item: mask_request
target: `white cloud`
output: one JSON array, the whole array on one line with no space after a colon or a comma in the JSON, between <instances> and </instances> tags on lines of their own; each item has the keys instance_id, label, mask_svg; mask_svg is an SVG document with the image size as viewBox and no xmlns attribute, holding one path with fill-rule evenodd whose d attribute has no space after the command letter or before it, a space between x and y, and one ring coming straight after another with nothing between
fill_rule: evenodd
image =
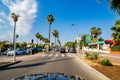
<instances>
[{"instance_id":1,"label":"white cloud","mask_svg":"<svg viewBox=\"0 0 120 80\"><path fill-rule=\"evenodd\" d=\"M7 17L6 13L1 11L0 14L1 17L6 18Z\"/></svg>"},{"instance_id":2,"label":"white cloud","mask_svg":"<svg viewBox=\"0 0 120 80\"><path fill-rule=\"evenodd\" d=\"M0 40L8 40L12 41L13 36L13 32L12 31L8 31L4 34L1 34L0 36Z\"/></svg>"},{"instance_id":3,"label":"white cloud","mask_svg":"<svg viewBox=\"0 0 120 80\"><path fill-rule=\"evenodd\" d=\"M13 12L20 15L20 17L18 19L16 26L17 26L16 29L17 34L22 35L28 35L32 28L32 25L36 16L37 10L37 4L36 0L14 0L16 1L12 0L2 0L3 3L9 10L10 11L9 16L6 17L9 17L9 21L11 26L13 26L14 22L13 24L13 21L10 16L11 16L11 12L12 14ZM3 17L7 16L3 13L0 13L1 14L5 16Z\"/></svg>"},{"instance_id":4,"label":"white cloud","mask_svg":"<svg viewBox=\"0 0 120 80\"><path fill-rule=\"evenodd\" d=\"M4 20L0 19L0 23L3 23L3 21Z\"/></svg>"}]
</instances>

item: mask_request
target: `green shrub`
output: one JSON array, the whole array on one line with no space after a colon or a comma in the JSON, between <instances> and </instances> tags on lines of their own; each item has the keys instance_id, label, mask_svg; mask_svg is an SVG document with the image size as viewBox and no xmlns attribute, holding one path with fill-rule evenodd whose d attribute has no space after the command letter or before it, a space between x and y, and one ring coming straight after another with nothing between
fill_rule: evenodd
<instances>
[{"instance_id":1,"label":"green shrub","mask_svg":"<svg viewBox=\"0 0 120 80\"><path fill-rule=\"evenodd\" d=\"M95 52L94 53L86 52L85 51L85 55L87 59L92 60L97 60L99 57L99 53Z\"/></svg>"},{"instance_id":2,"label":"green shrub","mask_svg":"<svg viewBox=\"0 0 120 80\"><path fill-rule=\"evenodd\" d=\"M112 46L111 49L113 51L120 51L120 45L116 46Z\"/></svg>"},{"instance_id":3,"label":"green shrub","mask_svg":"<svg viewBox=\"0 0 120 80\"><path fill-rule=\"evenodd\" d=\"M91 60L97 60L99 57L99 53L95 52L97 53L93 53L90 57L91 57Z\"/></svg>"},{"instance_id":4,"label":"green shrub","mask_svg":"<svg viewBox=\"0 0 120 80\"><path fill-rule=\"evenodd\" d=\"M102 65L109 66L113 66L112 62L108 59L103 59L101 62Z\"/></svg>"},{"instance_id":5,"label":"green shrub","mask_svg":"<svg viewBox=\"0 0 120 80\"><path fill-rule=\"evenodd\" d=\"M90 56L90 53L89 52L85 52L85 56L88 57Z\"/></svg>"}]
</instances>

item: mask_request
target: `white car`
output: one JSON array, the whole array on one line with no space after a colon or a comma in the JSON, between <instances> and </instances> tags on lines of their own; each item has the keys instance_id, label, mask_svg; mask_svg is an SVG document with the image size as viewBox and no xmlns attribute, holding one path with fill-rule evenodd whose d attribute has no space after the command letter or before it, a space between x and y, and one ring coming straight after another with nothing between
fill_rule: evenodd
<instances>
[{"instance_id":1,"label":"white car","mask_svg":"<svg viewBox=\"0 0 120 80\"><path fill-rule=\"evenodd\" d=\"M6 55L13 55L14 54L14 50L10 51L8 51Z\"/></svg>"},{"instance_id":2,"label":"white car","mask_svg":"<svg viewBox=\"0 0 120 80\"><path fill-rule=\"evenodd\" d=\"M22 55L26 54L26 50L22 49L18 49L17 51L16 49L16 55ZM10 51L9 52L8 50L7 55L13 55L14 54L14 50Z\"/></svg>"}]
</instances>

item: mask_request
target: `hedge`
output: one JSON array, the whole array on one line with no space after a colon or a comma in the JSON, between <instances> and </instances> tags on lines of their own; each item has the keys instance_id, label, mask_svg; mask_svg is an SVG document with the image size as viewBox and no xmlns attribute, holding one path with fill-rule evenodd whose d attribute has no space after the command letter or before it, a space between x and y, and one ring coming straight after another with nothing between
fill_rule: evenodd
<instances>
[{"instance_id":1,"label":"hedge","mask_svg":"<svg viewBox=\"0 0 120 80\"><path fill-rule=\"evenodd\" d=\"M111 51L120 51L120 45L116 46L112 46L111 48Z\"/></svg>"}]
</instances>

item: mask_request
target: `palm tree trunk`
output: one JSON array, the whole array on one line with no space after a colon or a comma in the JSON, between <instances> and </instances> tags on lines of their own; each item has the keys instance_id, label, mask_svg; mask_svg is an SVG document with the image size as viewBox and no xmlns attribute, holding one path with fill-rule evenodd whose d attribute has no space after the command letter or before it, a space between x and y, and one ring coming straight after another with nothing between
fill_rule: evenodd
<instances>
[{"instance_id":1,"label":"palm tree trunk","mask_svg":"<svg viewBox=\"0 0 120 80\"><path fill-rule=\"evenodd\" d=\"M49 22L49 48L48 46L49 49L48 50L50 51L50 38L51 28L51 24Z\"/></svg>"},{"instance_id":2,"label":"palm tree trunk","mask_svg":"<svg viewBox=\"0 0 120 80\"><path fill-rule=\"evenodd\" d=\"M37 46L38 44L38 38L37 40Z\"/></svg>"},{"instance_id":3,"label":"palm tree trunk","mask_svg":"<svg viewBox=\"0 0 120 80\"><path fill-rule=\"evenodd\" d=\"M55 38L55 47L56 45L56 36Z\"/></svg>"},{"instance_id":4,"label":"palm tree trunk","mask_svg":"<svg viewBox=\"0 0 120 80\"><path fill-rule=\"evenodd\" d=\"M40 46L41 44L41 39L40 41Z\"/></svg>"},{"instance_id":5,"label":"palm tree trunk","mask_svg":"<svg viewBox=\"0 0 120 80\"><path fill-rule=\"evenodd\" d=\"M58 49L58 38L56 38L57 42L56 44Z\"/></svg>"}]
</instances>

